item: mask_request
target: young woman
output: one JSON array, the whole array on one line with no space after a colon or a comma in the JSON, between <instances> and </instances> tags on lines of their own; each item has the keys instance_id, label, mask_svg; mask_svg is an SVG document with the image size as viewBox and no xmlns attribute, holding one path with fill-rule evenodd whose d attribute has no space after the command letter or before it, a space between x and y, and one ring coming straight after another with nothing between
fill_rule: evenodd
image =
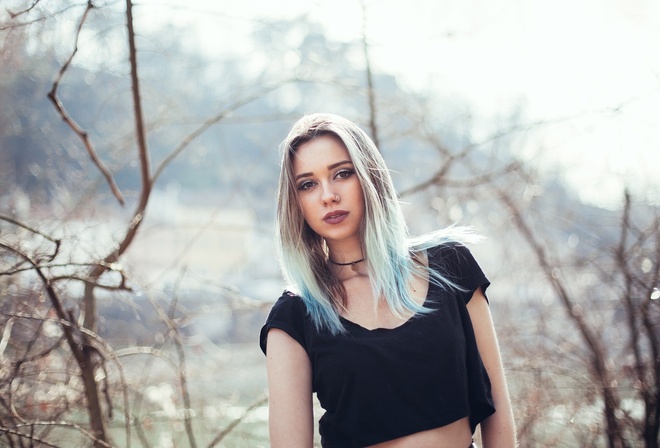
<instances>
[{"instance_id":1,"label":"young woman","mask_svg":"<svg viewBox=\"0 0 660 448\"><path fill-rule=\"evenodd\" d=\"M469 448L476 427L480 425L483 447L512 448L516 443L510 402L485 291L490 283L466 247L459 242L474 239L469 233L454 228L410 240L390 175L380 154L368 136L351 121L331 114L312 114L298 120L281 146L282 158L278 198L277 230L281 268L294 293L286 290L272 308L260 336L261 348L267 356L269 395L269 427L272 448L313 447L314 430L312 393L316 393L325 412L318 423L323 447L434 448Z\"/></svg>"}]
</instances>

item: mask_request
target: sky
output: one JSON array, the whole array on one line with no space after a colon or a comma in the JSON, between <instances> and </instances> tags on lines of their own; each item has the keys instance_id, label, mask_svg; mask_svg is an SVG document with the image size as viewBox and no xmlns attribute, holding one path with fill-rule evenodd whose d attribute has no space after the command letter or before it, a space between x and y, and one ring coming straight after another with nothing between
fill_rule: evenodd
<instances>
[{"instance_id":1,"label":"sky","mask_svg":"<svg viewBox=\"0 0 660 448\"><path fill-rule=\"evenodd\" d=\"M436 92L444 97L453 96L468 105L474 122L474 139L485 138L517 111L521 124L536 123L516 152L544 168L560 173L585 201L612 208L621 204L624 186L630 189L641 198L660 203L660 60L660 2L652 0L364 0L367 17L367 32L374 68L394 75L411 90ZM144 0L141 5L152 24L160 20L194 29L211 55L229 38L235 51L241 52L241 36L247 36L253 18L284 19L306 14L324 26L329 38L345 42L359 39L362 31L362 6L359 0L243 0L236 2L213 0L188 0L184 3ZM226 18L219 27L219 16Z\"/></svg>"}]
</instances>

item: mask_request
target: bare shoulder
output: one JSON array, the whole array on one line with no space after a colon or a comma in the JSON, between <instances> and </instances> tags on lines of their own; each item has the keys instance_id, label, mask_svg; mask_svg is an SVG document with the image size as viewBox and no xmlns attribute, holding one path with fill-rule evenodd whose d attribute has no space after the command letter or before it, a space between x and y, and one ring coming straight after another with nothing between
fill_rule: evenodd
<instances>
[{"instance_id":1,"label":"bare shoulder","mask_svg":"<svg viewBox=\"0 0 660 448\"><path fill-rule=\"evenodd\" d=\"M308 360L306 352L300 343L283 330L278 328L272 328L268 331L267 344L267 359L278 359L285 360L285 358L301 358L301 360Z\"/></svg>"}]
</instances>

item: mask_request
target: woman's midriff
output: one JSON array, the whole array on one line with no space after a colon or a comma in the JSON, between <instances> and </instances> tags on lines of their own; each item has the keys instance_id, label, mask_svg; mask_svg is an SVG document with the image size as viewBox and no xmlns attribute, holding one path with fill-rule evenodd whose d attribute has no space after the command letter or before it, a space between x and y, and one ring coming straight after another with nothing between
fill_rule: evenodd
<instances>
[{"instance_id":1,"label":"woman's midriff","mask_svg":"<svg viewBox=\"0 0 660 448\"><path fill-rule=\"evenodd\" d=\"M469 420L466 416L465 418L444 426L425 431L420 432L374 445L367 448L445 448L468 447L472 441L472 436L469 424Z\"/></svg>"}]
</instances>

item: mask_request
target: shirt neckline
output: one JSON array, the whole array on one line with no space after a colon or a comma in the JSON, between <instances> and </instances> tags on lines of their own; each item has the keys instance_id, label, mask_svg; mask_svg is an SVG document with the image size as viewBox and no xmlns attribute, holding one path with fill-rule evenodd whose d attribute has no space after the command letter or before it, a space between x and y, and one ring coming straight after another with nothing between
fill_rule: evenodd
<instances>
[{"instance_id":1,"label":"shirt neckline","mask_svg":"<svg viewBox=\"0 0 660 448\"><path fill-rule=\"evenodd\" d=\"M420 313L416 313L400 324L394 327L390 328L382 327L378 327L371 329L367 328L348 319L343 316L339 316L340 320L364 332L369 333L374 333L393 332L402 328L406 326L418 317L420 316ZM428 284L427 292L422 306L428 308L430 301L431 288L435 286L435 283L429 279Z\"/></svg>"}]
</instances>

